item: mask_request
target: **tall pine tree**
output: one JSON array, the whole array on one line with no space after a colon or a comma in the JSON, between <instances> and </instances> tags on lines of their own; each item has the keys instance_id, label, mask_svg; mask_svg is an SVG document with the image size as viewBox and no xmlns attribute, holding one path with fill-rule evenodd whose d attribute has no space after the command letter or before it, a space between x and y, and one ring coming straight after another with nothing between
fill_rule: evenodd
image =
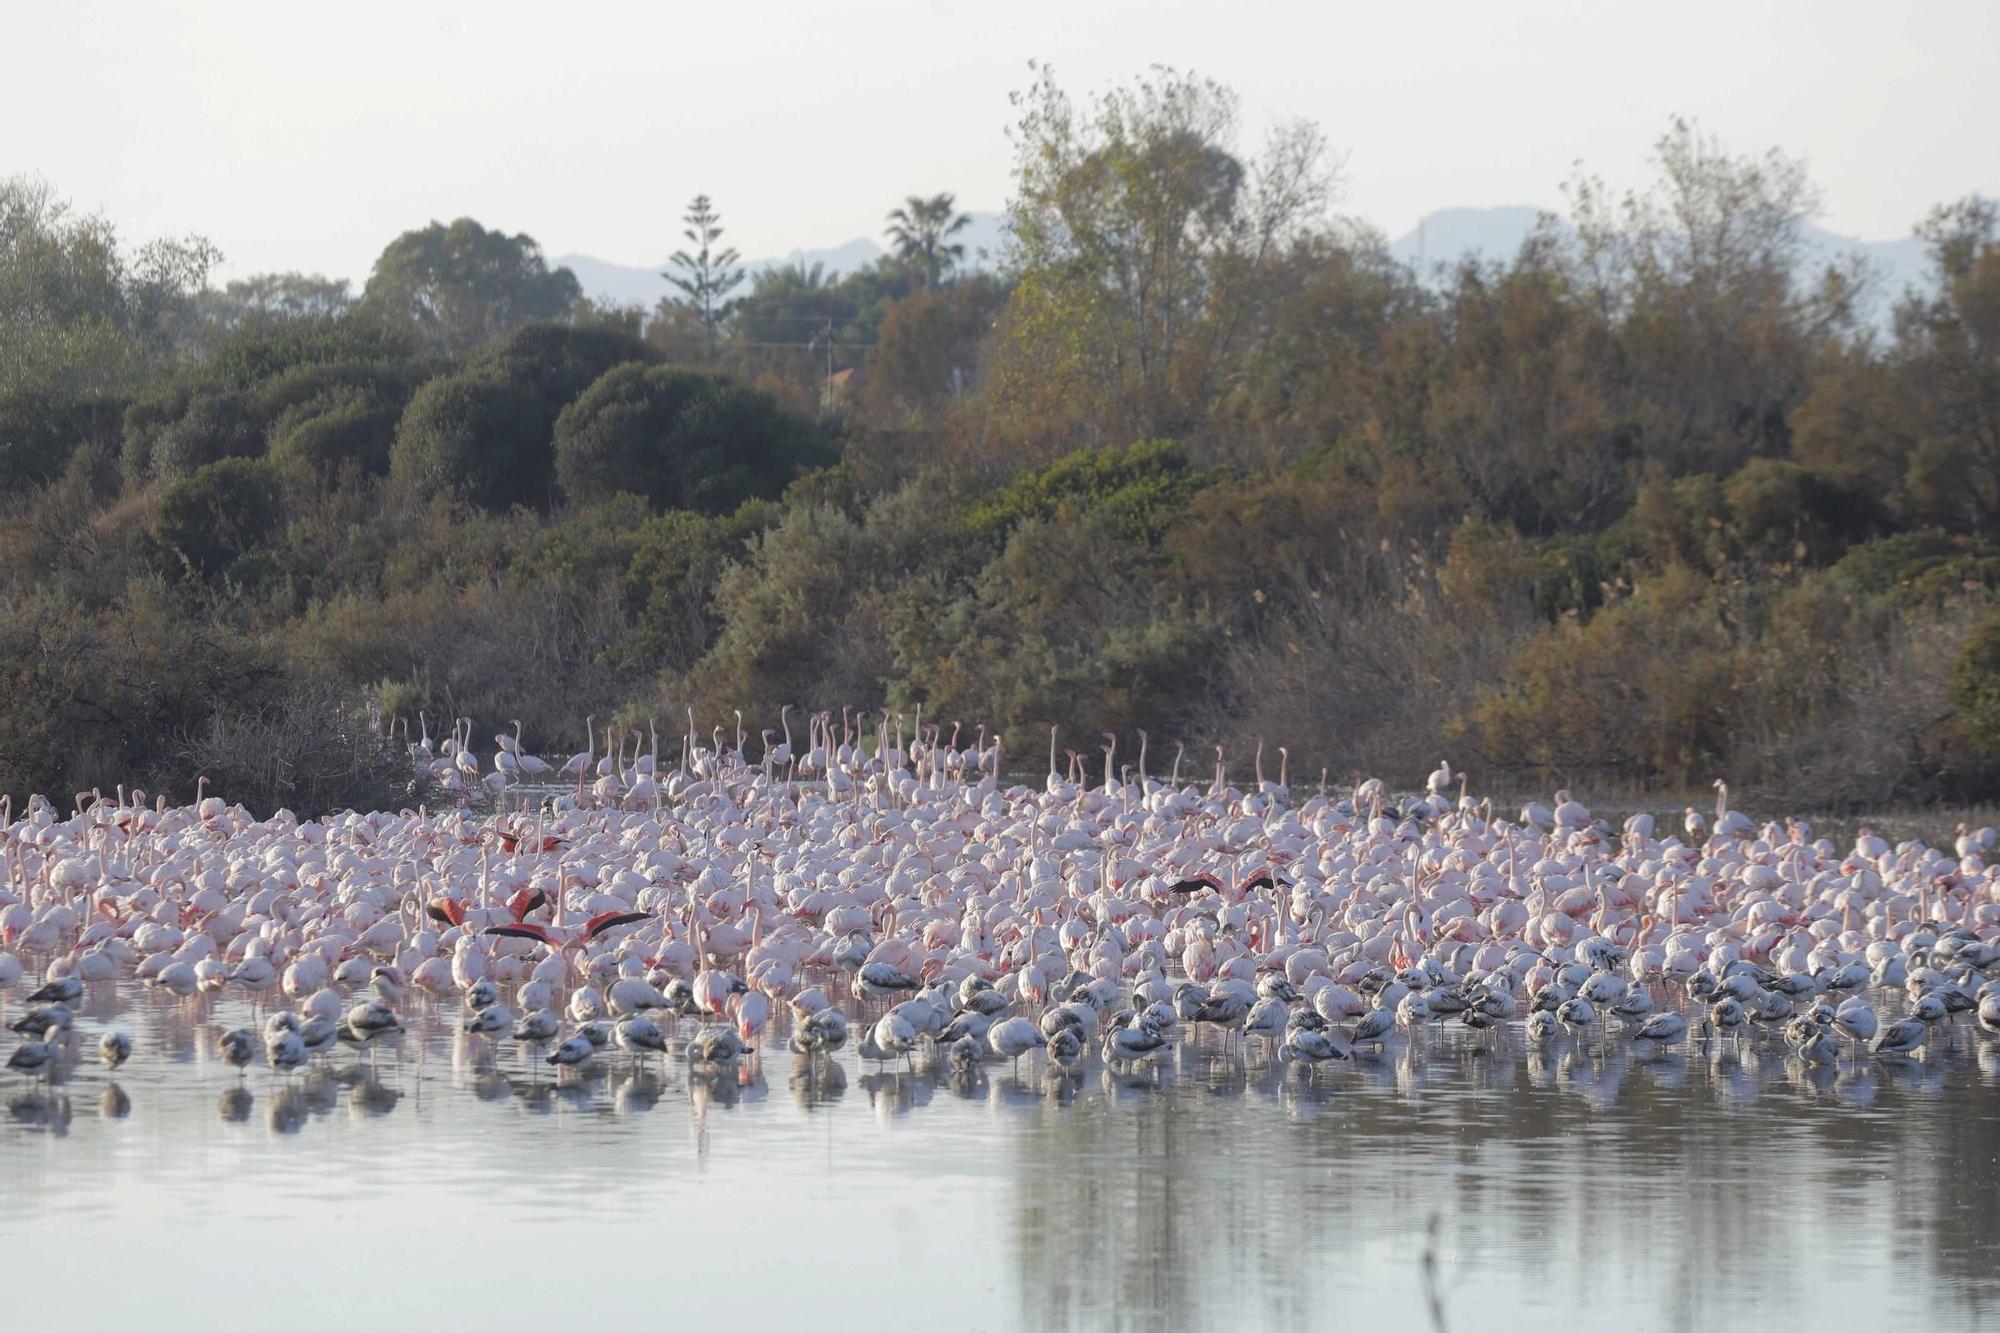
<instances>
[{"instance_id":1,"label":"tall pine tree","mask_svg":"<svg viewBox=\"0 0 2000 1333\"><path fill-rule=\"evenodd\" d=\"M683 235L695 249L677 251L670 260L672 268L661 275L684 294L678 303L692 310L706 330L709 360L715 357L719 326L736 303L728 296L743 280L739 254L733 247L715 248L723 233L718 214L707 194L696 195L683 219L689 225Z\"/></svg>"}]
</instances>

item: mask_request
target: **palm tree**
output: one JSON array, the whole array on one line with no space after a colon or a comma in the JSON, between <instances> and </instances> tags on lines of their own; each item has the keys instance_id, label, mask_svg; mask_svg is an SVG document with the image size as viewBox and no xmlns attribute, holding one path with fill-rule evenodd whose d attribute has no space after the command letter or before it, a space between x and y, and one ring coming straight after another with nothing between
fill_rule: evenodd
<instances>
[{"instance_id":1,"label":"palm tree","mask_svg":"<svg viewBox=\"0 0 2000 1333\"><path fill-rule=\"evenodd\" d=\"M856 314L853 299L827 278L823 263L794 262L759 272L753 279L751 293L734 306L733 326L744 344L796 344L821 338L830 323L848 324Z\"/></svg>"},{"instance_id":2,"label":"palm tree","mask_svg":"<svg viewBox=\"0 0 2000 1333\"><path fill-rule=\"evenodd\" d=\"M942 192L927 199L920 196L908 196L904 204L887 214L889 226L886 230L898 257L912 265L922 287L936 286L965 257L965 245L947 239L970 225L970 216L955 212L955 195Z\"/></svg>"},{"instance_id":3,"label":"palm tree","mask_svg":"<svg viewBox=\"0 0 2000 1333\"><path fill-rule=\"evenodd\" d=\"M809 266L802 260L795 260L788 264L769 268L755 275L753 279L753 295L765 295L781 292L817 292L826 290L831 284L827 281L824 262L816 261Z\"/></svg>"}]
</instances>

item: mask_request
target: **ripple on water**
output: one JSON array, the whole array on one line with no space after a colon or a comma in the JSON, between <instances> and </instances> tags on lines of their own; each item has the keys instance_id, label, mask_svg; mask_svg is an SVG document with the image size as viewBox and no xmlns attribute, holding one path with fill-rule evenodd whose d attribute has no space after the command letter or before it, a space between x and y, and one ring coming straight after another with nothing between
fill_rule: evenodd
<instances>
[{"instance_id":1,"label":"ripple on water","mask_svg":"<svg viewBox=\"0 0 2000 1333\"><path fill-rule=\"evenodd\" d=\"M658 1319L662 1274L704 1271L716 1281L672 1284L674 1319L819 1323L893 1299L964 1328L1377 1326L1423 1320L1419 1271L1431 1216L1453 1327L1748 1327L1772 1319L1982 1327L2000 1321L2000 1057L1967 1034L1933 1058L1809 1069L1761 1047L1636 1057L1621 1041L1529 1051L1518 1033L1487 1043L1452 1027L1394 1039L1380 1055L1305 1072L1204 1038L1178 1046L1152 1069L1047 1077L1037 1058L955 1079L940 1071L801 1065L773 1039L767 1054L715 1079L692 1078L685 1061L602 1059L558 1078L512 1046L458 1039L451 1008L413 1003L405 1046L278 1080L256 1066L243 1081L211 1055L214 1029L262 1020L241 1002L184 1001L110 985L90 996L86 1030L116 1025L135 1035L135 1058L115 1074L88 1060L51 1086L10 1083L0 1134L0 1252L44 1270L115 1245L121 1280L95 1289L97 1322L147 1318L169 1292L191 1312L219 1301L246 1257L280 1242L299 1327L405 1326L448 1291L460 1316L509 1325L570 1317L550 1281L490 1285L439 1273L444 1256L535 1254L588 1265L593 1311ZM25 1325L62 1318L71 1297L59 1283L16 1289L9 1311ZM373 1256L365 1284L352 1280L355 1248Z\"/></svg>"}]
</instances>

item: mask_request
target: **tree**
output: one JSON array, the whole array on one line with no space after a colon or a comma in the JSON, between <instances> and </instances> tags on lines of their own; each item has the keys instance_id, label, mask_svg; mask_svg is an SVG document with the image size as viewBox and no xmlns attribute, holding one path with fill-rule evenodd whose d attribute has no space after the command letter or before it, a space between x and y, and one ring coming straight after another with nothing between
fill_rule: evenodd
<instances>
[{"instance_id":1,"label":"tree","mask_svg":"<svg viewBox=\"0 0 2000 1333\"><path fill-rule=\"evenodd\" d=\"M1532 242L1504 269L1464 263L1448 281L1437 319L1416 324L1393 353L1384 380L1412 391L1378 400L1381 420L1425 441L1423 501L1437 518L1454 522L1468 507L1512 523L1524 531L1544 534L1601 526L1621 511L1629 496L1630 448L1608 403L1607 368L1616 364L1614 333L1591 304L1575 300L1572 283L1554 256ZM1360 470L1379 474L1395 460L1371 449Z\"/></svg>"},{"instance_id":2,"label":"tree","mask_svg":"<svg viewBox=\"0 0 2000 1333\"><path fill-rule=\"evenodd\" d=\"M1808 223L1819 210L1821 197L1801 161L1776 151L1739 157L1693 123L1676 117L1654 146L1655 178L1645 189L1613 197L1597 179L1581 175L1566 185L1576 234L1568 276L1582 298L1617 329L1629 403L1622 403L1636 426L1636 450L1674 470L1730 471L1756 453L1774 452L1789 445L1788 415L1803 397L1813 352L1851 318L1853 279L1840 273L1817 285L1799 280Z\"/></svg>"},{"instance_id":3,"label":"tree","mask_svg":"<svg viewBox=\"0 0 2000 1333\"><path fill-rule=\"evenodd\" d=\"M1968 533L1990 532L2000 520L2000 206L1975 196L1934 210L1918 228L1929 249L1932 277L1928 290L1912 290L1894 309L1894 341L1880 352L1866 345L1836 348L1820 360L1809 397L1794 415L1795 446L1802 461L1858 490L1882 497L1905 522L1931 524Z\"/></svg>"},{"instance_id":4,"label":"tree","mask_svg":"<svg viewBox=\"0 0 2000 1333\"><path fill-rule=\"evenodd\" d=\"M200 297L207 289L208 275L224 258L219 248L202 236L190 234L181 238L162 238L139 248L129 268L126 298L131 330L140 340L150 365L198 357L205 339Z\"/></svg>"},{"instance_id":5,"label":"tree","mask_svg":"<svg viewBox=\"0 0 2000 1333\"><path fill-rule=\"evenodd\" d=\"M875 345L868 355L864 396L877 417L934 412L970 389L975 382L980 353L1003 298L996 284L982 277L945 288L920 291L887 306Z\"/></svg>"},{"instance_id":6,"label":"tree","mask_svg":"<svg viewBox=\"0 0 2000 1333\"><path fill-rule=\"evenodd\" d=\"M1231 391L1217 406L1227 417L1220 436L1267 458L1296 452L1298 442L1332 441L1361 427L1371 414L1393 332L1422 326L1429 295L1410 269L1391 258L1380 234L1355 228L1347 234L1311 235L1288 247L1274 265L1281 293L1258 337L1256 354L1244 358Z\"/></svg>"},{"instance_id":7,"label":"tree","mask_svg":"<svg viewBox=\"0 0 2000 1333\"><path fill-rule=\"evenodd\" d=\"M470 218L459 218L448 226L437 222L399 235L377 259L363 293L364 307L385 317L415 327L437 348L457 356L529 322L566 318L582 295L579 282L567 268L548 269L537 242L525 234L511 236L488 230Z\"/></svg>"},{"instance_id":8,"label":"tree","mask_svg":"<svg viewBox=\"0 0 2000 1333\"><path fill-rule=\"evenodd\" d=\"M679 367L629 364L610 370L564 411L556 424L556 469L562 488L572 501L590 504L622 491L643 496L657 509L691 509L713 514L729 512L747 499L776 497L802 469L834 460L810 423L784 413L770 395L722 375Z\"/></svg>"},{"instance_id":9,"label":"tree","mask_svg":"<svg viewBox=\"0 0 2000 1333\"><path fill-rule=\"evenodd\" d=\"M791 343L806 344L822 334L828 321L845 322L855 314L852 298L826 276L823 263L796 262L759 272L753 280L751 292L735 304L733 333L747 345Z\"/></svg>"},{"instance_id":10,"label":"tree","mask_svg":"<svg viewBox=\"0 0 2000 1333\"><path fill-rule=\"evenodd\" d=\"M95 215L79 215L45 183L18 177L0 180L0 394L23 389L89 399L132 390L153 366L178 356L195 342L197 300L220 253L201 237L156 241L128 255L109 222Z\"/></svg>"},{"instance_id":11,"label":"tree","mask_svg":"<svg viewBox=\"0 0 2000 1333\"><path fill-rule=\"evenodd\" d=\"M707 335L708 357L714 359L719 326L734 306L728 295L744 280L735 248L714 249L723 234L718 215L707 194L696 195L683 219L689 225L682 235L697 249L676 251L670 262L679 273L669 270L661 275L684 294L680 302L696 313Z\"/></svg>"},{"instance_id":12,"label":"tree","mask_svg":"<svg viewBox=\"0 0 2000 1333\"><path fill-rule=\"evenodd\" d=\"M657 304L646 321L643 335L646 343L666 361L684 364L698 363L710 353L707 332L697 311L675 299L663 298Z\"/></svg>"},{"instance_id":13,"label":"tree","mask_svg":"<svg viewBox=\"0 0 2000 1333\"><path fill-rule=\"evenodd\" d=\"M751 293L737 301L730 321L735 365L745 377L764 383L790 385L801 405L817 399L830 362L837 368L852 364L860 354L856 343L865 344L868 330L856 321L860 311L853 283L828 279L823 264L796 262L760 271L753 280Z\"/></svg>"},{"instance_id":14,"label":"tree","mask_svg":"<svg viewBox=\"0 0 2000 1333\"><path fill-rule=\"evenodd\" d=\"M955 212L953 193L941 193L927 198L913 195L886 216L890 225L886 231L899 258L912 266L922 287L935 287L965 258L965 245L948 240L971 224L969 216Z\"/></svg>"},{"instance_id":15,"label":"tree","mask_svg":"<svg viewBox=\"0 0 2000 1333\"><path fill-rule=\"evenodd\" d=\"M550 501L554 474L553 426L564 408L607 370L625 361L651 361L655 355L639 340L614 328L534 324L522 328L488 349L461 372L432 380L416 393L402 417L391 452L391 476L417 497L443 494L488 509L503 510L517 504L540 509Z\"/></svg>"},{"instance_id":16,"label":"tree","mask_svg":"<svg viewBox=\"0 0 2000 1333\"><path fill-rule=\"evenodd\" d=\"M1078 108L1041 66L1033 88L1013 98L1023 114L1015 128L1016 190L1006 223L1017 284L1003 327L995 390L1025 432L1074 444L1079 430L1118 440L1186 433L1215 396L1239 349L1253 339L1278 291L1265 260L1320 222L1332 182L1319 129L1304 121L1280 126L1259 158L1248 162L1235 152L1238 99L1220 84L1166 68Z\"/></svg>"},{"instance_id":17,"label":"tree","mask_svg":"<svg viewBox=\"0 0 2000 1333\"><path fill-rule=\"evenodd\" d=\"M1975 196L1935 210L1918 230L1928 244L1936 279L1934 296L1912 296L1896 314L1897 338L1892 360L1907 409L1901 428L1913 438L1907 483L1930 511L1969 530L1991 532L2000 519L2000 204Z\"/></svg>"},{"instance_id":18,"label":"tree","mask_svg":"<svg viewBox=\"0 0 2000 1333\"><path fill-rule=\"evenodd\" d=\"M346 279L330 279L322 275L293 272L262 273L230 282L219 292L210 291L203 294L202 305L204 317L211 326L225 332L253 322L343 315L356 304Z\"/></svg>"},{"instance_id":19,"label":"tree","mask_svg":"<svg viewBox=\"0 0 2000 1333\"><path fill-rule=\"evenodd\" d=\"M254 318L221 339L202 360L161 379L126 409L123 452L125 475L135 483L183 477L217 458L263 454L278 421L314 398L347 385L363 391L377 404L374 425L392 425L415 384L431 373L409 333L367 321L319 314L277 319ZM377 470L386 458L387 433L366 440L351 412L343 444L359 449L364 470Z\"/></svg>"},{"instance_id":20,"label":"tree","mask_svg":"<svg viewBox=\"0 0 2000 1333\"><path fill-rule=\"evenodd\" d=\"M124 268L114 228L102 217L78 215L44 183L19 177L0 182L0 391L68 389L101 394L129 384L137 371L135 349L125 335Z\"/></svg>"}]
</instances>

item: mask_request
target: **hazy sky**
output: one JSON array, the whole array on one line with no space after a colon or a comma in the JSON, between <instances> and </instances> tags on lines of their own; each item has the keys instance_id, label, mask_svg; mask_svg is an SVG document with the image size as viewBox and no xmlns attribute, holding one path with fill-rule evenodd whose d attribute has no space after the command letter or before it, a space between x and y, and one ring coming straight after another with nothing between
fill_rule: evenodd
<instances>
[{"instance_id":1,"label":"hazy sky","mask_svg":"<svg viewBox=\"0 0 2000 1333\"><path fill-rule=\"evenodd\" d=\"M578 251L625 263L656 263L672 250L684 201L707 190L746 257L878 234L883 213L906 193L954 190L965 208L1000 209L1009 190L1008 92L1028 84L1030 58L1048 60L1073 93L1101 89L1158 61L1214 76L1241 94L1250 144L1273 118L1314 118L1348 158L1343 206L1397 235L1437 206L1560 202L1558 187L1578 159L1617 183L1634 181L1671 113L1691 114L1741 152L1777 145L1806 156L1829 201L1825 225L1871 240L1902 234L1931 202L2000 189L2000 5L1991 0L1608 3L1244 3L847 0L721 4L351 2L336 6L214 0L34 5L10 0L4 21L9 55L0 89L0 174L38 173L81 206L106 212L130 239L199 230L224 248L232 274L292 267L359 279L397 231L462 214L537 237L550 255Z\"/></svg>"}]
</instances>

